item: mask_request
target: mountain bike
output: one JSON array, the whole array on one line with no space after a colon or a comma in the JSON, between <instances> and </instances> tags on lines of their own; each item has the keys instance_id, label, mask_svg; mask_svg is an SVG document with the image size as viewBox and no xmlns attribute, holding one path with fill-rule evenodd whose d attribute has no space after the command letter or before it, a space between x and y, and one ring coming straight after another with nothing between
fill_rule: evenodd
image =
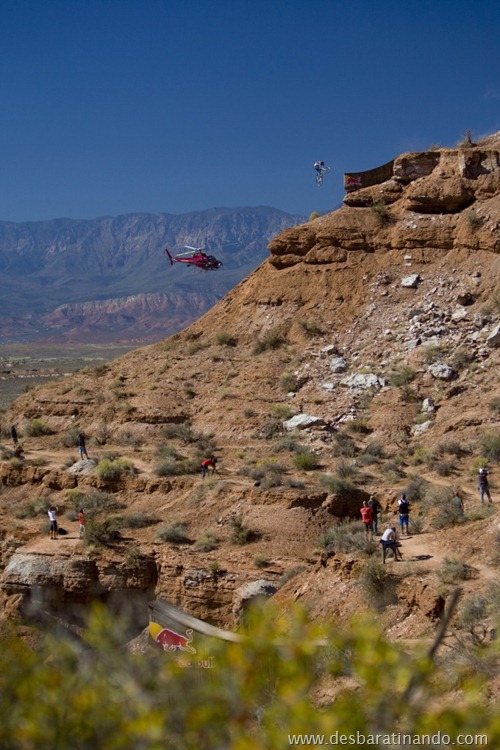
<instances>
[{"instance_id":1,"label":"mountain bike","mask_svg":"<svg viewBox=\"0 0 500 750\"><path fill-rule=\"evenodd\" d=\"M332 168L328 167L324 166L326 167L322 167L320 171L317 171L316 178L316 185L320 187L323 183L324 176L330 172L331 172Z\"/></svg>"}]
</instances>

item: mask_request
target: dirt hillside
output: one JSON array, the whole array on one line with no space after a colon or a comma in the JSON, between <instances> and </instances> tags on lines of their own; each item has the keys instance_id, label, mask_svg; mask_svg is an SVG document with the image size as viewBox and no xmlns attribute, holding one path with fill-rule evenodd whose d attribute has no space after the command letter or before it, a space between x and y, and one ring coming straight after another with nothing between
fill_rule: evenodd
<instances>
[{"instance_id":1,"label":"dirt hillside","mask_svg":"<svg viewBox=\"0 0 500 750\"><path fill-rule=\"evenodd\" d=\"M285 608L292 599L305 602L314 617L348 617L355 611L372 606L385 630L397 639L427 638L434 632L451 586L463 586L462 602L481 594L489 604L481 621L487 633L500 557L499 507L500 473L500 391L498 372L500 341L500 136L499 132L479 144L397 157L391 180L349 193L339 210L282 233L269 244L270 258L191 327L161 343L134 351L105 366L89 369L24 394L3 416L2 492L0 496L4 614L23 618L35 602L41 611L70 619L95 596L121 607L126 600L143 613L148 598L163 598L220 626L235 627L241 586L263 579L278 589L273 598ZM398 522L397 501L402 491L410 496L410 537L402 539L403 563L388 560L382 575L378 539L365 543L359 512L363 500L375 495L383 509L378 531ZM48 536L45 511L53 503L66 533L53 542ZM488 467L493 504L480 504L476 478L480 467ZM16 425L25 452L22 460L10 458L10 425ZM218 474L201 480L200 461L213 453L218 457ZM84 506L90 525L86 541L79 538L75 510ZM78 462L76 435L85 431L90 460Z\"/></svg>"}]
</instances>

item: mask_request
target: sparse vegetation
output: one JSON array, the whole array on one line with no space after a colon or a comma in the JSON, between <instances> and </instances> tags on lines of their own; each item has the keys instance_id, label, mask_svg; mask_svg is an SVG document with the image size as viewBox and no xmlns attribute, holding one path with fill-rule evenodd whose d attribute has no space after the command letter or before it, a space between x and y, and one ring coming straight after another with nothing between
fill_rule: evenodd
<instances>
[{"instance_id":1,"label":"sparse vegetation","mask_svg":"<svg viewBox=\"0 0 500 750\"><path fill-rule=\"evenodd\" d=\"M391 218L388 207L384 201L380 200L379 201L375 201L370 205L370 210L379 221L382 225L390 222Z\"/></svg>"},{"instance_id":2,"label":"sparse vegetation","mask_svg":"<svg viewBox=\"0 0 500 750\"><path fill-rule=\"evenodd\" d=\"M490 461L495 462L500 461L500 433L487 432L487 433L483 435L480 441L481 451L483 456Z\"/></svg>"},{"instance_id":3,"label":"sparse vegetation","mask_svg":"<svg viewBox=\"0 0 500 750\"><path fill-rule=\"evenodd\" d=\"M189 542L189 539L187 535L187 528L185 523L177 521L170 525L162 527L156 534L157 538L164 542L168 542L174 544L183 544Z\"/></svg>"},{"instance_id":4,"label":"sparse vegetation","mask_svg":"<svg viewBox=\"0 0 500 750\"><path fill-rule=\"evenodd\" d=\"M253 349L253 353L257 354L278 349L286 343L282 335L279 331L268 331L262 338L258 338L255 343Z\"/></svg>"},{"instance_id":5,"label":"sparse vegetation","mask_svg":"<svg viewBox=\"0 0 500 750\"><path fill-rule=\"evenodd\" d=\"M389 382L392 386L399 387L406 386L413 381L416 375L415 371L409 366L405 366L400 369L389 373L388 378Z\"/></svg>"},{"instance_id":6,"label":"sparse vegetation","mask_svg":"<svg viewBox=\"0 0 500 750\"><path fill-rule=\"evenodd\" d=\"M436 570L437 577L444 583L454 583L471 578L474 572L473 568L457 558L451 558L445 557L441 565Z\"/></svg>"},{"instance_id":7,"label":"sparse vegetation","mask_svg":"<svg viewBox=\"0 0 500 750\"><path fill-rule=\"evenodd\" d=\"M88 517L85 524L85 534L83 538L83 542L85 546L109 546L119 538L119 519L116 517L100 518L102 517Z\"/></svg>"},{"instance_id":8,"label":"sparse vegetation","mask_svg":"<svg viewBox=\"0 0 500 750\"><path fill-rule=\"evenodd\" d=\"M314 453L310 451L301 451L303 452L298 452L294 455L293 460L294 466L298 469L304 471L309 471L316 470L320 465L320 460L318 456Z\"/></svg>"},{"instance_id":9,"label":"sparse vegetation","mask_svg":"<svg viewBox=\"0 0 500 750\"><path fill-rule=\"evenodd\" d=\"M306 565L297 565L287 570L281 575L276 584L276 588L278 589L282 588L285 584L306 570Z\"/></svg>"},{"instance_id":10,"label":"sparse vegetation","mask_svg":"<svg viewBox=\"0 0 500 750\"><path fill-rule=\"evenodd\" d=\"M95 472L99 479L106 481L115 481L127 475L132 475L136 473L136 469L131 461L127 459L119 458L112 460L104 458L96 465Z\"/></svg>"},{"instance_id":11,"label":"sparse vegetation","mask_svg":"<svg viewBox=\"0 0 500 750\"><path fill-rule=\"evenodd\" d=\"M230 517L230 523L231 533L230 538L232 543L239 545L244 545L256 538L256 533L247 526L243 521L240 515L236 515Z\"/></svg>"},{"instance_id":12,"label":"sparse vegetation","mask_svg":"<svg viewBox=\"0 0 500 750\"><path fill-rule=\"evenodd\" d=\"M364 562L359 571L358 576L358 580L368 601L377 609L381 609L390 603L394 600L394 593L391 586L392 578L387 566L374 559L371 559Z\"/></svg>"},{"instance_id":13,"label":"sparse vegetation","mask_svg":"<svg viewBox=\"0 0 500 750\"><path fill-rule=\"evenodd\" d=\"M283 392L288 393L295 393L298 389L298 381L297 377L294 373L288 372L284 372L280 378L280 387Z\"/></svg>"},{"instance_id":14,"label":"sparse vegetation","mask_svg":"<svg viewBox=\"0 0 500 750\"><path fill-rule=\"evenodd\" d=\"M146 512L139 512L131 514L127 514L120 517L120 525L125 528L135 529L148 527L158 523L159 519Z\"/></svg>"},{"instance_id":15,"label":"sparse vegetation","mask_svg":"<svg viewBox=\"0 0 500 750\"><path fill-rule=\"evenodd\" d=\"M197 552L208 552L216 549L217 545L217 541L214 535L210 532L203 532L199 537L193 546L193 549Z\"/></svg>"},{"instance_id":16,"label":"sparse vegetation","mask_svg":"<svg viewBox=\"0 0 500 750\"><path fill-rule=\"evenodd\" d=\"M496 414L500 414L500 396L495 398L490 402L489 406L492 411Z\"/></svg>"},{"instance_id":17,"label":"sparse vegetation","mask_svg":"<svg viewBox=\"0 0 500 750\"><path fill-rule=\"evenodd\" d=\"M327 489L328 492L333 494L344 495L351 494L355 488L351 481L347 479L331 475L320 475L320 484Z\"/></svg>"},{"instance_id":18,"label":"sparse vegetation","mask_svg":"<svg viewBox=\"0 0 500 750\"><path fill-rule=\"evenodd\" d=\"M482 226L484 222L484 218L474 209L470 209L466 214L467 223L471 231L474 232L478 230Z\"/></svg>"},{"instance_id":19,"label":"sparse vegetation","mask_svg":"<svg viewBox=\"0 0 500 750\"><path fill-rule=\"evenodd\" d=\"M38 437L53 434L53 432L44 420L37 418L33 418L25 427L24 431L26 436L31 437Z\"/></svg>"},{"instance_id":20,"label":"sparse vegetation","mask_svg":"<svg viewBox=\"0 0 500 750\"><path fill-rule=\"evenodd\" d=\"M365 531L360 522L349 519L329 528L321 535L317 541L319 547L329 552L337 552L344 553L357 552L355 553L371 556L377 551L377 542L367 537Z\"/></svg>"},{"instance_id":21,"label":"sparse vegetation","mask_svg":"<svg viewBox=\"0 0 500 750\"><path fill-rule=\"evenodd\" d=\"M215 340L217 345L221 346L236 347L237 345L237 339L230 334L226 331L222 331L217 334Z\"/></svg>"},{"instance_id":22,"label":"sparse vegetation","mask_svg":"<svg viewBox=\"0 0 500 750\"><path fill-rule=\"evenodd\" d=\"M298 323L301 328L305 334L309 337L319 336L323 335L323 331L318 324L313 321L306 319L300 319Z\"/></svg>"}]
</instances>

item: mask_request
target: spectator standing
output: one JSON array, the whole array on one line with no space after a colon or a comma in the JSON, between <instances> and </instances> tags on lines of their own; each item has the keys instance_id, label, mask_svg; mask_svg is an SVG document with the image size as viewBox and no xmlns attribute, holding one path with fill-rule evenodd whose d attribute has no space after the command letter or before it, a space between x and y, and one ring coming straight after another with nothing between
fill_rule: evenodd
<instances>
[{"instance_id":1,"label":"spectator standing","mask_svg":"<svg viewBox=\"0 0 500 750\"><path fill-rule=\"evenodd\" d=\"M78 452L79 450L80 459L83 460L84 455L86 459L89 459L86 447L86 437L85 435L82 431L78 436Z\"/></svg>"},{"instance_id":2,"label":"spectator standing","mask_svg":"<svg viewBox=\"0 0 500 750\"><path fill-rule=\"evenodd\" d=\"M400 498L398 503L399 519L399 523L402 535L404 535L404 530L406 527L406 533L408 537L409 533L409 503L406 497L405 493L403 493Z\"/></svg>"},{"instance_id":3,"label":"spectator standing","mask_svg":"<svg viewBox=\"0 0 500 750\"><path fill-rule=\"evenodd\" d=\"M362 507L360 511L365 530L366 537L370 537L372 534L373 512L367 501L365 500Z\"/></svg>"},{"instance_id":4,"label":"spectator standing","mask_svg":"<svg viewBox=\"0 0 500 750\"><path fill-rule=\"evenodd\" d=\"M48 513L50 524L50 539L57 539L58 528L57 519L57 513L56 509L54 505L49 508Z\"/></svg>"},{"instance_id":5,"label":"spectator standing","mask_svg":"<svg viewBox=\"0 0 500 750\"><path fill-rule=\"evenodd\" d=\"M478 480L481 504L484 504L484 497L486 494L490 505L492 501L488 478L489 471L485 468L480 468L479 471Z\"/></svg>"},{"instance_id":6,"label":"spectator standing","mask_svg":"<svg viewBox=\"0 0 500 750\"><path fill-rule=\"evenodd\" d=\"M382 507L376 498L372 495L370 499L368 504L372 510L372 518L373 516L372 525L373 533L378 535L378 523L379 515L382 511Z\"/></svg>"},{"instance_id":7,"label":"spectator standing","mask_svg":"<svg viewBox=\"0 0 500 750\"><path fill-rule=\"evenodd\" d=\"M11 437L13 442L14 448L14 449L17 447L18 443L18 439L17 430L15 425L11 425Z\"/></svg>"},{"instance_id":8,"label":"spectator standing","mask_svg":"<svg viewBox=\"0 0 500 750\"><path fill-rule=\"evenodd\" d=\"M84 510L80 509L78 513L79 530L79 534L80 538L82 538L84 534L85 530L85 523Z\"/></svg>"}]
</instances>

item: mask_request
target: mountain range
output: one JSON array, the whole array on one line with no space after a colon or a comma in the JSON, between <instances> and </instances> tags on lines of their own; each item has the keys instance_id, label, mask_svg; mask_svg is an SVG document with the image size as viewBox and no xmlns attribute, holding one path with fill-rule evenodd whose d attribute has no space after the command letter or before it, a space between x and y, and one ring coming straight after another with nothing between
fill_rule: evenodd
<instances>
[{"instance_id":1,"label":"mountain range","mask_svg":"<svg viewBox=\"0 0 500 750\"><path fill-rule=\"evenodd\" d=\"M264 260L268 241L284 229L300 222L304 218L272 208L262 206L251 208L217 208L180 215L139 213L83 220L64 218L47 221L18 223L0 222L0 342L7 343L34 341L91 343L112 342L152 342L180 330L203 314ZM178 265L169 267L164 251L165 246L176 252L184 251L184 245L204 247L223 261L223 266L216 274Z\"/></svg>"}]
</instances>

